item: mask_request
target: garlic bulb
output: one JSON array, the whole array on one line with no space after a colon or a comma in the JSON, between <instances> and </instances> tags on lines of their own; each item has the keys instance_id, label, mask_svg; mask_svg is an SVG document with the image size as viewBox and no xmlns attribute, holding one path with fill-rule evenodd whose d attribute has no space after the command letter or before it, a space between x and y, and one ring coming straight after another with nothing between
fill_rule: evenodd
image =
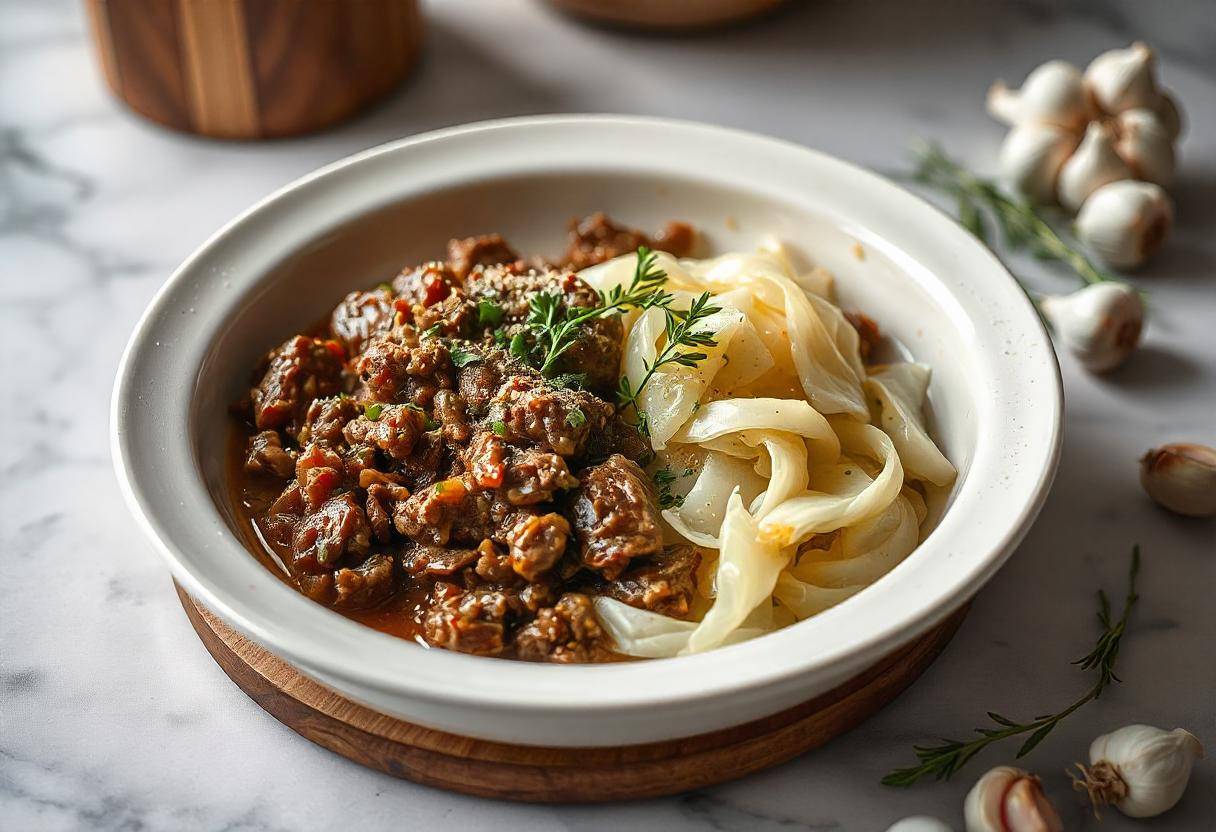
<instances>
[{"instance_id":1,"label":"garlic bulb","mask_svg":"<svg viewBox=\"0 0 1216 832\"><path fill-rule=\"evenodd\" d=\"M1116 137L1114 147L1116 154L1130 167L1134 178L1167 187L1172 183L1175 165L1173 141L1157 113L1148 109L1139 108L1123 111L1113 120L1113 130Z\"/></svg>"},{"instance_id":2,"label":"garlic bulb","mask_svg":"<svg viewBox=\"0 0 1216 832\"><path fill-rule=\"evenodd\" d=\"M1091 117L1091 103L1081 72L1073 65L1061 60L1054 60L1043 64L1030 73L1019 90L1010 90L1002 80L994 83L988 92L987 101L988 111L996 118L1011 126L1030 123L1053 126L1072 131L1080 131Z\"/></svg>"},{"instance_id":3,"label":"garlic bulb","mask_svg":"<svg viewBox=\"0 0 1216 832\"><path fill-rule=\"evenodd\" d=\"M1022 770L1005 765L992 769L979 779L966 797L964 808L966 832L1062 832L1063 826L1057 813L1042 791L1038 778Z\"/></svg>"},{"instance_id":4,"label":"garlic bulb","mask_svg":"<svg viewBox=\"0 0 1216 832\"><path fill-rule=\"evenodd\" d=\"M1085 368L1093 372L1108 371L1122 364L1138 346L1144 317L1143 303L1134 289L1122 283L1102 282L1090 285L1069 295L1047 297L1040 301L1041 308L1054 327L1056 337L1080 362Z\"/></svg>"},{"instance_id":5,"label":"garlic bulb","mask_svg":"<svg viewBox=\"0 0 1216 832\"><path fill-rule=\"evenodd\" d=\"M1000 151L999 164L1003 176L1011 186L1035 202L1053 202L1056 197L1056 182L1061 167L1074 151L1078 142L1075 136L1062 128L1046 125L1029 124L1012 128L1005 140Z\"/></svg>"},{"instance_id":6,"label":"garlic bulb","mask_svg":"<svg viewBox=\"0 0 1216 832\"><path fill-rule=\"evenodd\" d=\"M1176 443L1149 450L1141 460L1140 478L1143 487L1152 499L1165 508L1178 514L1196 517L1216 516L1216 449L1202 445L1187 443Z\"/></svg>"},{"instance_id":7,"label":"garlic bulb","mask_svg":"<svg viewBox=\"0 0 1216 832\"><path fill-rule=\"evenodd\" d=\"M1073 211L1079 209L1089 195L1105 184L1132 177L1132 171L1129 165L1117 154L1112 130L1106 124L1095 122L1089 125L1084 138L1076 150L1061 166L1057 186L1057 192L1061 203Z\"/></svg>"},{"instance_id":8,"label":"garlic bulb","mask_svg":"<svg viewBox=\"0 0 1216 832\"><path fill-rule=\"evenodd\" d=\"M1194 761L1203 758L1203 747L1194 735L1181 728L1168 731L1145 725L1129 725L1095 739L1089 750L1090 767L1079 766L1083 778L1074 778L1075 787L1087 791L1096 807L1112 803L1125 815L1136 818L1157 816L1176 805L1186 788Z\"/></svg>"},{"instance_id":9,"label":"garlic bulb","mask_svg":"<svg viewBox=\"0 0 1216 832\"><path fill-rule=\"evenodd\" d=\"M1162 91L1159 95L1158 101L1154 109L1171 142L1177 141L1183 130L1183 118L1175 100L1169 93Z\"/></svg>"},{"instance_id":10,"label":"garlic bulb","mask_svg":"<svg viewBox=\"0 0 1216 832\"><path fill-rule=\"evenodd\" d=\"M1155 77L1154 52L1142 42L1137 42L1125 49L1111 50L1100 55L1091 62L1085 72L1084 79L1099 107L1106 112L1113 114L1135 107L1152 107L1157 103L1158 91Z\"/></svg>"},{"instance_id":11,"label":"garlic bulb","mask_svg":"<svg viewBox=\"0 0 1216 832\"><path fill-rule=\"evenodd\" d=\"M887 832L953 832L950 826L939 820L928 816L919 815L905 818L897 822L888 828Z\"/></svg>"},{"instance_id":12,"label":"garlic bulb","mask_svg":"<svg viewBox=\"0 0 1216 832\"><path fill-rule=\"evenodd\" d=\"M1104 185L1091 194L1082 206L1075 223L1075 234L1102 261L1114 267L1128 269L1138 266L1163 244L1172 226L1174 212L1171 200L1158 185L1130 180L1121 180Z\"/></svg>"}]
</instances>

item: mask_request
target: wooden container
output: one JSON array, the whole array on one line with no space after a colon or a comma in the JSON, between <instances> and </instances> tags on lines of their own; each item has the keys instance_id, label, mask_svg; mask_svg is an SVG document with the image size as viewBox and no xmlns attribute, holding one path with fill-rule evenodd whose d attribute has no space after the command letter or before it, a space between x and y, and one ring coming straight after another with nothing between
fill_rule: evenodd
<instances>
[{"instance_id":1,"label":"wooden container","mask_svg":"<svg viewBox=\"0 0 1216 832\"><path fill-rule=\"evenodd\" d=\"M169 127L218 138L249 139L280 137L310 132L343 120L387 94L408 74L420 50L422 23L417 0L85 0L105 77L113 92L138 113Z\"/></svg>"},{"instance_id":2,"label":"wooden container","mask_svg":"<svg viewBox=\"0 0 1216 832\"><path fill-rule=\"evenodd\" d=\"M617 26L663 30L695 29L729 24L759 15L774 9L783 4L785 0L548 0L551 4L562 10L594 21Z\"/></svg>"}]
</instances>

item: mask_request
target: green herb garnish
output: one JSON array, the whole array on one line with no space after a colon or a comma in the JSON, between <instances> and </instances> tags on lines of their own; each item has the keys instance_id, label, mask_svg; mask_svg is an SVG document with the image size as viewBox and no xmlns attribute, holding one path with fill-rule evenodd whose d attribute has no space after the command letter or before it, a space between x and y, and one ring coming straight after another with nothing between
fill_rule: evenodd
<instances>
[{"instance_id":1,"label":"green herb garnish","mask_svg":"<svg viewBox=\"0 0 1216 832\"><path fill-rule=\"evenodd\" d=\"M496 326L501 323L504 317L505 313L504 309L494 301L487 298L483 298L478 301L477 307L478 315L478 323L482 326Z\"/></svg>"},{"instance_id":2,"label":"green herb garnish","mask_svg":"<svg viewBox=\"0 0 1216 832\"><path fill-rule=\"evenodd\" d=\"M576 428L583 426L587 421L587 417L580 408L573 408L567 415L565 420L567 425Z\"/></svg>"},{"instance_id":3,"label":"green herb garnish","mask_svg":"<svg viewBox=\"0 0 1216 832\"><path fill-rule=\"evenodd\" d=\"M462 368L470 364L478 362L482 360L481 356L456 345L452 345L449 350L450 355L453 365L458 368Z\"/></svg>"},{"instance_id":4,"label":"green herb garnish","mask_svg":"<svg viewBox=\"0 0 1216 832\"><path fill-rule=\"evenodd\" d=\"M375 403L366 406L364 409L364 417L371 421L377 421L383 411L384 405L381 403Z\"/></svg>"},{"instance_id":5,"label":"green herb garnish","mask_svg":"<svg viewBox=\"0 0 1216 832\"><path fill-rule=\"evenodd\" d=\"M506 425L502 420L494 420L489 424L493 433L501 437L505 437L507 433Z\"/></svg>"},{"instance_id":6,"label":"green herb garnish","mask_svg":"<svg viewBox=\"0 0 1216 832\"><path fill-rule=\"evenodd\" d=\"M443 323L441 322L433 325L424 330L420 336L422 339L435 338L439 337L441 335L443 327Z\"/></svg>"},{"instance_id":7,"label":"green herb garnish","mask_svg":"<svg viewBox=\"0 0 1216 832\"><path fill-rule=\"evenodd\" d=\"M658 505L660 509L678 508L684 503L684 496L672 495L672 487L677 477L669 468L665 467L655 471L651 476L656 486L658 494Z\"/></svg>"},{"instance_id":8,"label":"green herb garnish","mask_svg":"<svg viewBox=\"0 0 1216 832\"><path fill-rule=\"evenodd\" d=\"M377 285L377 289L382 291L393 292L393 288L391 284L387 282L382 282Z\"/></svg>"},{"instance_id":9,"label":"green herb garnish","mask_svg":"<svg viewBox=\"0 0 1216 832\"><path fill-rule=\"evenodd\" d=\"M991 711L987 714L997 727L974 729L982 736L969 741L945 740L935 745L913 747L921 765L894 770L882 779L883 784L894 786L911 786L923 777L932 776L939 780L948 779L979 752L991 744L1011 737L1030 733L1015 756L1020 758L1037 746L1062 720L1087 703L1097 699L1112 681L1121 681L1114 672L1122 638L1125 632L1129 616L1138 598L1135 587L1140 565L1140 549L1137 544L1133 549L1127 592L1121 617L1112 622L1110 601L1103 591L1098 592L1099 606L1098 619L1104 629L1091 652L1073 663L1085 670L1098 670L1098 679L1077 701L1057 713L1039 716L1023 724Z\"/></svg>"}]
</instances>

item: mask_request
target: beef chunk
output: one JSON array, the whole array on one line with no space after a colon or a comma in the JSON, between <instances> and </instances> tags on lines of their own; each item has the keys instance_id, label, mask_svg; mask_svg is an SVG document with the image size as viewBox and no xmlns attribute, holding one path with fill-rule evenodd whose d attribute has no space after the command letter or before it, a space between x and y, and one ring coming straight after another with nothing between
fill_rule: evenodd
<instances>
[{"instance_id":1,"label":"beef chunk","mask_svg":"<svg viewBox=\"0 0 1216 832\"><path fill-rule=\"evenodd\" d=\"M655 455L648 440L640 434L636 427L626 422L618 416L609 420L605 430L593 433L588 441L587 454L590 458L605 458L613 454L619 454L643 467L649 464Z\"/></svg>"},{"instance_id":2,"label":"beef chunk","mask_svg":"<svg viewBox=\"0 0 1216 832\"><path fill-rule=\"evenodd\" d=\"M687 615L696 587L696 572L701 557L691 546L673 546L659 554L631 562L630 567L615 580L610 582L598 581L592 587L595 594L607 595L632 606L660 613L671 617L682 618Z\"/></svg>"},{"instance_id":3,"label":"beef chunk","mask_svg":"<svg viewBox=\"0 0 1216 832\"><path fill-rule=\"evenodd\" d=\"M411 402L421 405L429 404L438 389L451 389L453 385L449 350L437 339L428 338L413 347L386 339L378 339L371 341L354 366L372 399L381 402Z\"/></svg>"},{"instance_id":4,"label":"beef chunk","mask_svg":"<svg viewBox=\"0 0 1216 832\"><path fill-rule=\"evenodd\" d=\"M503 651L505 622L511 611L511 605L506 594L500 591L462 591L450 584L436 586L437 602L431 606L424 620L424 638L432 645L455 651L480 655L498 655Z\"/></svg>"},{"instance_id":5,"label":"beef chunk","mask_svg":"<svg viewBox=\"0 0 1216 832\"><path fill-rule=\"evenodd\" d=\"M410 495L409 490L390 480L382 479L375 481L369 476L375 474L385 477L379 472L369 469L360 476L360 486L366 488L368 494L365 506L368 521L375 538L382 543L390 542L393 528L392 514L396 504L407 499Z\"/></svg>"},{"instance_id":6,"label":"beef chunk","mask_svg":"<svg viewBox=\"0 0 1216 832\"><path fill-rule=\"evenodd\" d=\"M447 264L453 273L462 281L478 266L486 266L516 261L520 257L498 233L452 240L448 244Z\"/></svg>"},{"instance_id":7,"label":"beef chunk","mask_svg":"<svg viewBox=\"0 0 1216 832\"><path fill-rule=\"evenodd\" d=\"M413 575L432 576L449 576L476 563L480 555L477 550L465 549L454 549L422 545L406 552L403 559L403 565L406 572Z\"/></svg>"},{"instance_id":8,"label":"beef chunk","mask_svg":"<svg viewBox=\"0 0 1216 832\"><path fill-rule=\"evenodd\" d=\"M347 423L360 415L361 409L350 396L338 396L313 400L308 408L298 440L302 445L314 440L325 442L335 447L344 443L343 429Z\"/></svg>"},{"instance_id":9,"label":"beef chunk","mask_svg":"<svg viewBox=\"0 0 1216 832\"><path fill-rule=\"evenodd\" d=\"M643 246L668 252L677 257L687 256L695 244L696 233L692 227L684 223L670 223L657 238L652 239L640 231L616 224L603 213L596 213L570 223L569 244L563 263L567 267L577 271L634 251Z\"/></svg>"},{"instance_id":10,"label":"beef chunk","mask_svg":"<svg viewBox=\"0 0 1216 832\"><path fill-rule=\"evenodd\" d=\"M263 431L250 438L247 447L247 457L244 467L247 472L268 474L285 479L291 477L295 468L295 452L282 447L280 435L275 431Z\"/></svg>"},{"instance_id":11,"label":"beef chunk","mask_svg":"<svg viewBox=\"0 0 1216 832\"><path fill-rule=\"evenodd\" d=\"M454 290L459 289L461 281L445 263L431 262L415 268L405 270L394 279L392 286L400 301L406 308L415 307L427 308L439 303L451 295Z\"/></svg>"},{"instance_id":12,"label":"beef chunk","mask_svg":"<svg viewBox=\"0 0 1216 832\"><path fill-rule=\"evenodd\" d=\"M322 443L310 443L299 456L296 465L296 474L304 504L308 511L316 511L330 496L343 480L344 460L337 452Z\"/></svg>"},{"instance_id":13,"label":"beef chunk","mask_svg":"<svg viewBox=\"0 0 1216 832\"><path fill-rule=\"evenodd\" d=\"M544 385L536 375L520 373L505 380L496 398L502 409L502 418L508 438L526 438L567 458L581 455L592 433L604 430L613 414L612 406L586 392Z\"/></svg>"},{"instance_id":14,"label":"beef chunk","mask_svg":"<svg viewBox=\"0 0 1216 832\"><path fill-rule=\"evenodd\" d=\"M427 418L419 408L409 405L372 405L362 418L349 421L344 430L344 437L353 444L362 443L373 445L395 460L405 460L410 456L425 429Z\"/></svg>"},{"instance_id":15,"label":"beef chunk","mask_svg":"<svg viewBox=\"0 0 1216 832\"><path fill-rule=\"evenodd\" d=\"M451 478L437 482L430 487L415 493L407 500L397 504L393 516L395 528L402 534L421 544L446 545L451 536L452 527L458 515L465 509L469 488L461 478Z\"/></svg>"},{"instance_id":16,"label":"beef chunk","mask_svg":"<svg viewBox=\"0 0 1216 832\"><path fill-rule=\"evenodd\" d=\"M874 320L859 312L845 312L845 317L858 333L859 337L859 351L863 362L870 363L874 352L880 344L883 338L880 328Z\"/></svg>"},{"instance_id":17,"label":"beef chunk","mask_svg":"<svg viewBox=\"0 0 1216 832\"><path fill-rule=\"evenodd\" d=\"M458 393L472 415L479 416L484 415L501 385L503 360L499 356L496 360L489 360L468 364L459 370L457 385Z\"/></svg>"},{"instance_id":18,"label":"beef chunk","mask_svg":"<svg viewBox=\"0 0 1216 832\"><path fill-rule=\"evenodd\" d=\"M519 630L515 637L516 653L519 658L532 661L545 661L566 663L592 661L606 652L603 630L595 616L591 598L581 593L567 593L562 595L555 606L541 609L533 621Z\"/></svg>"},{"instance_id":19,"label":"beef chunk","mask_svg":"<svg viewBox=\"0 0 1216 832\"><path fill-rule=\"evenodd\" d=\"M504 468L500 484L505 490L506 500L513 505L530 505L553 500L556 492L578 486L578 481L569 471L565 459L554 453L533 449L521 449L514 452Z\"/></svg>"},{"instance_id":20,"label":"beef chunk","mask_svg":"<svg viewBox=\"0 0 1216 832\"><path fill-rule=\"evenodd\" d=\"M440 425L444 438L452 443L461 444L468 442L472 432L467 420L467 413L465 403L460 394L450 390L440 389L435 395L433 402L434 418Z\"/></svg>"},{"instance_id":21,"label":"beef chunk","mask_svg":"<svg viewBox=\"0 0 1216 832\"><path fill-rule=\"evenodd\" d=\"M572 524L582 563L610 580L616 579L633 559L657 554L662 551L662 533L652 483L639 466L619 455L614 455L605 462L582 471L579 476L581 483L571 507Z\"/></svg>"},{"instance_id":22,"label":"beef chunk","mask_svg":"<svg viewBox=\"0 0 1216 832\"><path fill-rule=\"evenodd\" d=\"M392 594L394 579L393 559L385 554L374 554L356 568L342 568L318 575L302 574L297 577L302 592L314 600L332 607L345 610L364 609L374 606Z\"/></svg>"},{"instance_id":23,"label":"beef chunk","mask_svg":"<svg viewBox=\"0 0 1216 832\"><path fill-rule=\"evenodd\" d=\"M550 570L564 555L570 530L569 522L561 515L556 513L536 514L520 513L516 518L507 535L511 565L515 572L530 581L535 581L544 573Z\"/></svg>"},{"instance_id":24,"label":"beef chunk","mask_svg":"<svg viewBox=\"0 0 1216 832\"><path fill-rule=\"evenodd\" d=\"M387 332L391 328L394 313L392 293L387 287L369 292L356 291L349 294L334 310L330 317L329 328L330 335L344 346L347 356L357 356L369 339Z\"/></svg>"},{"instance_id":25,"label":"beef chunk","mask_svg":"<svg viewBox=\"0 0 1216 832\"><path fill-rule=\"evenodd\" d=\"M343 371L345 363L345 355L340 343L302 336L294 336L269 355L267 368L262 379L250 393L255 423L259 430L282 428L303 417L309 405L315 398L334 395L344 389Z\"/></svg>"},{"instance_id":26,"label":"beef chunk","mask_svg":"<svg viewBox=\"0 0 1216 832\"><path fill-rule=\"evenodd\" d=\"M316 511L306 516L296 527L292 543L293 565L297 571L318 574L332 570L346 554L361 555L369 550L371 530L364 512L349 492L329 499Z\"/></svg>"}]
</instances>

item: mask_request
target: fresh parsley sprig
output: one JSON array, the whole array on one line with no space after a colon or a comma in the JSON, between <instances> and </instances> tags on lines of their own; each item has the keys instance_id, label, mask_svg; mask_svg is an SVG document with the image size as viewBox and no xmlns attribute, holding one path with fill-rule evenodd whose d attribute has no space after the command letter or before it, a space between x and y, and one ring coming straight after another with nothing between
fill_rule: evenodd
<instances>
[{"instance_id":1,"label":"fresh parsley sprig","mask_svg":"<svg viewBox=\"0 0 1216 832\"><path fill-rule=\"evenodd\" d=\"M638 414L638 426L645 434L647 422L645 415L637 407L637 400L647 384L658 370L667 365L692 367L709 356L698 348L715 347L718 343L711 332L693 330L703 320L720 311L721 307L712 304L710 292L705 292L693 300L688 310L675 310L665 306L665 344L653 361L644 363L644 374L635 387L626 376L622 376L618 384L617 399L621 412L632 406Z\"/></svg>"},{"instance_id":2,"label":"fresh parsley sprig","mask_svg":"<svg viewBox=\"0 0 1216 832\"><path fill-rule=\"evenodd\" d=\"M1136 581L1140 567L1140 550L1137 544L1133 549L1127 589L1122 613L1117 621L1112 620L1110 600L1102 590L1098 591L1099 605L1098 618L1103 630L1092 652L1073 663L1085 670L1098 670L1098 679L1080 698L1059 712L1035 717L1029 722L1021 723L991 711L987 713L997 728L975 728L980 737L969 741L945 740L936 745L913 747L920 765L894 770L881 780L884 785L907 787L930 775L939 780L948 779L981 750L998 741L1029 733L1016 755L1020 758L1030 752L1062 721L1085 704L1098 698L1111 682L1121 681L1114 671L1120 648L1130 614L1139 597L1136 591Z\"/></svg>"},{"instance_id":3,"label":"fresh parsley sprig","mask_svg":"<svg viewBox=\"0 0 1216 832\"><path fill-rule=\"evenodd\" d=\"M995 219L1008 246L1015 249L1027 249L1038 258L1063 262L1087 284L1118 280L1097 267L1079 250L1065 241L1033 205L1006 195L995 182L978 177L952 160L936 144L925 144L914 149L917 166L912 180L954 196L957 201L960 223L986 244L990 243L985 210Z\"/></svg>"}]
</instances>

